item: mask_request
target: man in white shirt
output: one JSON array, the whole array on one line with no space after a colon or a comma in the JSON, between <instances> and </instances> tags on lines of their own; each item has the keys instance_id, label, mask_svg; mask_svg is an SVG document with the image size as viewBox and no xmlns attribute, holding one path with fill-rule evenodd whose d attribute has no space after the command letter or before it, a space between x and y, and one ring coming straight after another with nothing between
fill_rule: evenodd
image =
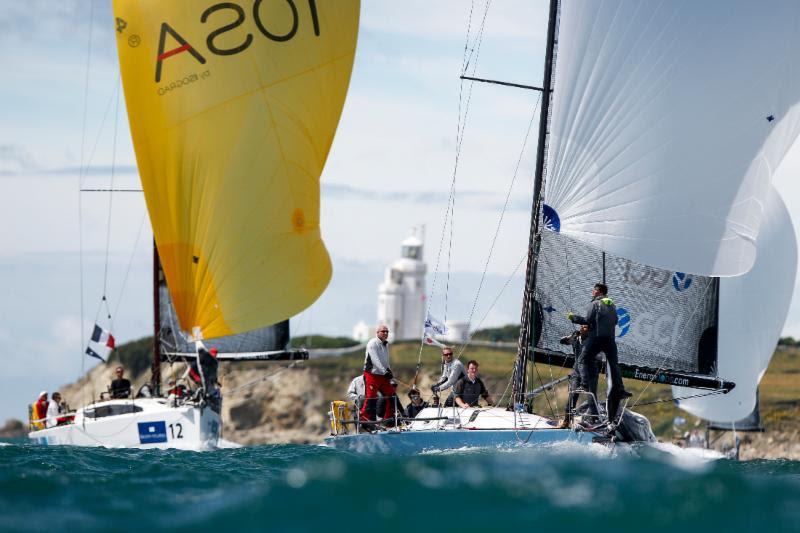
<instances>
[{"instance_id":1,"label":"man in white shirt","mask_svg":"<svg viewBox=\"0 0 800 533\"><path fill-rule=\"evenodd\" d=\"M59 392L55 392L51 394L51 398L48 404L47 413L46 427L48 428L53 427L57 425L60 412L60 408L61 396Z\"/></svg>"},{"instance_id":2,"label":"man in white shirt","mask_svg":"<svg viewBox=\"0 0 800 533\"><path fill-rule=\"evenodd\" d=\"M395 388L391 382L393 375L389 365L388 335L390 331L386 325L379 325L376 332L376 338L371 339L367 344L364 365L365 401L360 411L360 420L365 421L376 421L376 415L378 392L391 401L385 401L385 406L383 418L388 420L394 417L394 398L396 394Z\"/></svg>"},{"instance_id":3,"label":"man in white shirt","mask_svg":"<svg viewBox=\"0 0 800 533\"><path fill-rule=\"evenodd\" d=\"M431 388L434 395L438 396L441 391L444 391L454 386L461 378L466 376L467 374L463 364L460 360L453 358L453 349L445 345L442 349L442 356L443 362L441 378ZM449 407L453 405L454 397L451 392L445 403L445 407Z\"/></svg>"}]
</instances>

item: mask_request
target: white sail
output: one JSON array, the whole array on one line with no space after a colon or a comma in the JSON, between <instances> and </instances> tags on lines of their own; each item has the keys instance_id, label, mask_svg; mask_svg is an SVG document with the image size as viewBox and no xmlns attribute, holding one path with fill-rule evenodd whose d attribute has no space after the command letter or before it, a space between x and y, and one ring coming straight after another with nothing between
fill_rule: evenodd
<instances>
[{"instance_id":1,"label":"white sail","mask_svg":"<svg viewBox=\"0 0 800 533\"><path fill-rule=\"evenodd\" d=\"M562 2L544 202L553 209L562 233L634 261L669 270L713 276L734 276L750 270L755 258L755 246L771 176L798 134L800 121L800 3L795 0L752 1L748 0L643 2L639 0L573 0Z\"/></svg>"},{"instance_id":2,"label":"white sail","mask_svg":"<svg viewBox=\"0 0 800 533\"><path fill-rule=\"evenodd\" d=\"M791 300L796 276L797 262L797 247L795 234L790 216L779 194L774 188L770 188L764 211L765 217L758 243L757 259L751 271L742 276L720 279L718 358L718 376L736 383L736 387L726 395L715 395L679 401L680 408L704 419L719 422L734 422L742 419L752 412L757 400L757 387L771 359L786 318ZM697 390L673 387L673 397L678 398L697 394Z\"/></svg>"}]
</instances>

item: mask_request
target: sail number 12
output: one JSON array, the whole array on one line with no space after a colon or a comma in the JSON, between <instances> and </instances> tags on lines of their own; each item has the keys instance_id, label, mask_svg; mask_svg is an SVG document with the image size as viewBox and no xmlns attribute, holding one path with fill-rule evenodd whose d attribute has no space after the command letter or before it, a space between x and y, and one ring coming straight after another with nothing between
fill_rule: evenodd
<instances>
[{"instance_id":1,"label":"sail number 12","mask_svg":"<svg viewBox=\"0 0 800 533\"><path fill-rule=\"evenodd\" d=\"M183 439L182 432L182 423L176 423L174 424L169 424L169 428L171 435L171 439Z\"/></svg>"}]
</instances>

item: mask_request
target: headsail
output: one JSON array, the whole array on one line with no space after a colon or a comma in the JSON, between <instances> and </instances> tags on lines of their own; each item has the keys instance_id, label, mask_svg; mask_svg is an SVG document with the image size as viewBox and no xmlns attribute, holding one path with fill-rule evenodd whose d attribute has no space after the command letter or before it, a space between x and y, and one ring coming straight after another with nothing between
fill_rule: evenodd
<instances>
[{"instance_id":1,"label":"headsail","mask_svg":"<svg viewBox=\"0 0 800 533\"><path fill-rule=\"evenodd\" d=\"M571 347L560 344L559 339L576 329L565 317L568 311L583 315L591 300L591 288L597 282L605 282L609 288L609 294L616 306L619 320L616 335L620 363L631 371L626 377L666 384L677 383L708 388L722 388L724 384L717 380L717 307L718 279L658 269L607 253L557 232L545 229L542 233L538 262L536 290L537 316L535 347L537 361L561 365L573 357ZM693 376L708 378L693 383Z\"/></svg>"},{"instance_id":2,"label":"headsail","mask_svg":"<svg viewBox=\"0 0 800 533\"><path fill-rule=\"evenodd\" d=\"M571 0L563 3L560 17L558 54L548 155L545 200L561 233L635 261L665 269L703 275L728 276L746 273L755 261L755 247L771 177L800 130L800 3L793 0L708 2L681 0L665 2Z\"/></svg>"},{"instance_id":3,"label":"headsail","mask_svg":"<svg viewBox=\"0 0 800 533\"><path fill-rule=\"evenodd\" d=\"M210 338L240 333L285 320L310 305L323 291L331 277L331 264L319 230L319 180L341 113L354 60L359 14L359 0L345 0L333 2L258 0L249 3L198 1L114 0L118 49L128 112L140 175L160 258L182 329Z\"/></svg>"},{"instance_id":4,"label":"headsail","mask_svg":"<svg viewBox=\"0 0 800 533\"><path fill-rule=\"evenodd\" d=\"M720 304L718 374L736 382L736 388L724 396L710 396L679 401L681 408L704 419L719 422L733 422L745 418L756 405L758 385L771 359L788 313L794 287L797 265L797 247L795 234L790 216L779 194L771 187L764 210L765 218L758 244L758 254L754 267L746 275L720 279ZM677 398L693 395L692 391L675 387L672 395Z\"/></svg>"}]
</instances>

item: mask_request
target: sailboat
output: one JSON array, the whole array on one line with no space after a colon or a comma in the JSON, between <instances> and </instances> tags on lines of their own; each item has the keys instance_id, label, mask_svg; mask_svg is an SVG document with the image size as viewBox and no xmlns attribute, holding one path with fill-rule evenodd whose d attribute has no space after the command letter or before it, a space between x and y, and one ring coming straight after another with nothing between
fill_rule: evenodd
<instances>
[{"instance_id":1,"label":"sailboat","mask_svg":"<svg viewBox=\"0 0 800 533\"><path fill-rule=\"evenodd\" d=\"M217 447L221 425L218 389L204 378L196 392L185 399L161 396L160 363L165 360L207 357L205 345L219 347L219 360L277 360L302 357L304 352L283 350L286 339L285 321L315 302L331 279L331 263L320 232L319 179L328 155L345 100L355 53L360 6L358 0L346 0L336 3L257 1L248 13L236 3L203 4L188 0L165 3L154 0L113 0L117 46L132 138L156 247L154 262L156 325L152 388L140 398L100 400L76 411L73 423L31 432L30 439L45 444L122 447L203 449ZM266 344L276 345L279 350L258 350ZM203 360L197 367L203 377Z\"/></svg>"},{"instance_id":2,"label":"sailboat","mask_svg":"<svg viewBox=\"0 0 800 533\"><path fill-rule=\"evenodd\" d=\"M772 174L800 132L800 59L795 52L800 41L800 5L782 0L756 6L742 1L716 5L692 2L644 3L633 0L606 1L552 0L550 4L531 225L519 339L509 408L459 409L451 408L425 409L406 425L374 434L350 430L332 408L333 434L325 443L336 448L398 453L475 446L522 446L534 443L647 442L655 441L647 419L624 408L622 419L607 421L612 432L602 434L577 428L556 429L557 412L546 416L533 413L532 398L547 392L555 382L533 387L529 367L540 363L569 369L576 361L558 340L571 330L565 313L585 307L593 283L606 283L619 313L616 337L624 379L679 387L695 396L708 396L723 404L739 380L757 383L757 370L736 371L722 331L735 340L729 308L724 284L750 272L757 260L763 221L775 213L761 207L770 202ZM768 330L773 347L779 331Z\"/></svg>"}]
</instances>

